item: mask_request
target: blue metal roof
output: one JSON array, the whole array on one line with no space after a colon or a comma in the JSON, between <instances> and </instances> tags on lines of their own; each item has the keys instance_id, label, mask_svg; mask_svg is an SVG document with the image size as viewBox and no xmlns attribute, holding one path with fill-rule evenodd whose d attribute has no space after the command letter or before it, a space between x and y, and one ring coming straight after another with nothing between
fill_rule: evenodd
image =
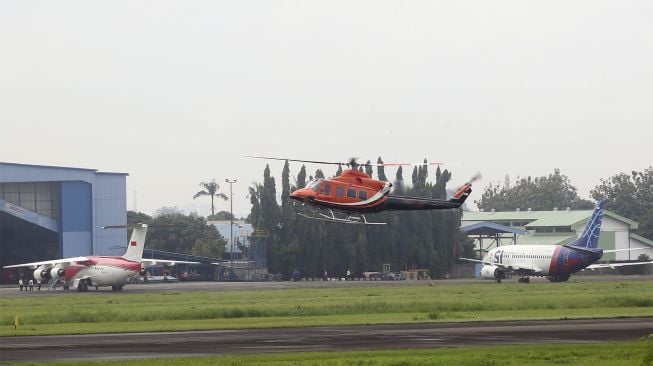
<instances>
[{"instance_id":1,"label":"blue metal roof","mask_svg":"<svg viewBox=\"0 0 653 366\"><path fill-rule=\"evenodd\" d=\"M462 227L461 230L467 234L472 235L495 235L499 234L506 233L521 235L526 235L526 230L517 229L512 227L506 226L491 222L482 222L474 224L468 226Z\"/></svg>"}]
</instances>

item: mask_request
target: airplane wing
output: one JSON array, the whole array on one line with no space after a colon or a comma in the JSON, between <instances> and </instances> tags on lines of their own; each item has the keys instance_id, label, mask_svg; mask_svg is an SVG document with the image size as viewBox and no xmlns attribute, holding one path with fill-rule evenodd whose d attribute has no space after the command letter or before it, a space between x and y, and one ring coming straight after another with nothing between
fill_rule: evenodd
<instances>
[{"instance_id":1,"label":"airplane wing","mask_svg":"<svg viewBox=\"0 0 653 366\"><path fill-rule=\"evenodd\" d=\"M597 264L593 264L585 268L592 270L602 268L614 268L618 267L627 266L640 265L653 264L653 260L648 262L641 262L619 263L613 263Z\"/></svg>"},{"instance_id":2,"label":"airplane wing","mask_svg":"<svg viewBox=\"0 0 653 366\"><path fill-rule=\"evenodd\" d=\"M75 264L82 262L86 262L90 259L86 257L74 257L72 258L67 258L54 260L35 262L5 266L2 268L15 268L28 267L35 268L42 265L49 266L63 265L63 267L69 266Z\"/></svg>"},{"instance_id":3,"label":"airplane wing","mask_svg":"<svg viewBox=\"0 0 653 366\"><path fill-rule=\"evenodd\" d=\"M499 263L488 262L486 261L474 259L464 258L459 258L459 259L476 263L479 263L490 266L495 266L505 272L511 273L528 274L537 274L543 272L539 269L533 268L521 267L517 265L513 265L507 266L503 264Z\"/></svg>"},{"instance_id":4,"label":"airplane wing","mask_svg":"<svg viewBox=\"0 0 653 366\"><path fill-rule=\"evenodd\" d=\"M201 264L200 262L192 261L181 261L177 260L159 259L142 259L141 262L142 265L147 268L149 267L162 266L160 265L167 266L173 266L177 264Z\"/></svg>"},{"instance_id":5,"label":"airplane wing","mask_svg":"<svg viewBox=\"0 0 653 366\"><path fill-rule=\"evenodd\" d=\"M649 248L639 247L641 248L633 248L621 249L607 250L603 250L603 253L612 253L626 251L634 251L638 250L651 249Z\"/></svg>"},{"instance_id":6,"label":"airplane wing","mask_svg":"<svg viewBox=\"0 0 653 366\"><path fill-rule=\"evenodd\" d=\"M460 258L458 259L463 260L476 263L481 263L487 265L493 265L493 263L488 262L481 260L476 259L472 259L460 257Z\"/></svg>"}]
</instances>

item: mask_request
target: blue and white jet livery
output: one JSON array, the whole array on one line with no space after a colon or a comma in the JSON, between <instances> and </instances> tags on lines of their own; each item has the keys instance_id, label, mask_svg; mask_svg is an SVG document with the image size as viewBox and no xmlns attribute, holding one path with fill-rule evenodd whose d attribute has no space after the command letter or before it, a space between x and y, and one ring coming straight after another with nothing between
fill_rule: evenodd
<instances>
[{"instance_id":1,"label":"blue and white jet livery","mask_svg":"<svg viewBox=\"0 0 653 366\"><path fill-rule=\"evenodd\" d=\"M513 245L503 246L490 250L482 260L464 258L460 259L484 264L481 270L481 277L487 279L493 279L500 283L508 275L516 274L520 276L519 282L529 283L529 277L545 277L552 282L566 282L573 273L586 269L611 268L625 266L651 264L653 261L647 262L600 264L594 264L606 253L645 249L640 248L605 250L598 247L599 237L606 199L602 197L597 203L592 215L582 235L572 243L564 245Z\"/></svg>"}]
</instances>

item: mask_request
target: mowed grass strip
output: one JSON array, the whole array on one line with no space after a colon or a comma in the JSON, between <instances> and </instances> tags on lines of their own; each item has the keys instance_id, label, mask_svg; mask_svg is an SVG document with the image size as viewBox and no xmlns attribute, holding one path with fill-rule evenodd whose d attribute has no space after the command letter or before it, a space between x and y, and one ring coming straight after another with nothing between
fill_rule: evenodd
<instances>
[{"instance_id":1,"label":"mowed grass strip","mask_svg":"<svg viewBox=\"0 0 653 366\"><path fill-rule=\"evenodd\" d=\"M558 365L601 366L634 365L648 365L645 360L653 361L653 341L636 341L632 342L578 344L517 345L488 347L484 346L447 349L420 349L348 352L312 352L202 357L167 358L134 360L61 362L48 363L48 365L125 366L212 365L225 365L229 366L246 365L271 366L283 365L298 366L348 366L352 365L385 366L459 365L464 366L513 366L530 365L535 366Z\"/></svg>"},{"instance_id":2,"label":"mowed grass strip","mask_svg":"<svg viewBox=\"0 0 653 366\"><path fill-rule=\"evenodd\" d=\"M0 299L0 335L63 334L138 331L247 328L360 324L376 324L442 321L534 319L575 317L653 316L653 281L595 282L581 282L521 284L513 283L444 284L433 286L420 282L400 287L337 288L241 291L187 292L82 294L74 292L57 296L37 296L11 297ZM18 330L14 330L14 316L19 316L21 325Z\"/></svg>"}]
</instances>

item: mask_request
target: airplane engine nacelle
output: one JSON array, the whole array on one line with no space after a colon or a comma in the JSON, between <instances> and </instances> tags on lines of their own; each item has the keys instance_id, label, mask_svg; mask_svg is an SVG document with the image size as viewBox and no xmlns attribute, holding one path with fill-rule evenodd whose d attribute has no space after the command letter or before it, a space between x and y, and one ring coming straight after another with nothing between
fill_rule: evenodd
<instances>
[{"instance_id":1,"label":"airplane engine nacelle","mask_svg":"<svg viewBox=\"0 0 653 366\"><path fill-rule=\"evenodd\" d=\"M49 270L42 267L38 267L38 268L34 270L33 275L34 279L38 281L44 281L50 278L50 272Z\"/></svg>"},{"instance_id":2,"label":"airplane engine nacelle","mask_svg":"<svg viewBox=\"0 0 653 366\"><path fill-rule=\"evenodd\" d=\"M504 278L504 274L499 267L492 265L484 265L481 269L481 278L486 279L499 279Z\"/></svg>"},{"instance_id":3,"label":"airplane engine nacelle","mask_svg":"<svg viewBox=\"0 0 653 366\"><path fill-rule=\"evenodd\" d=\"M64 277L65 272L66 271L62 268L55 267L51 269L49 274L52 279L58 279Z\"/></svg>"}]
</instances>

